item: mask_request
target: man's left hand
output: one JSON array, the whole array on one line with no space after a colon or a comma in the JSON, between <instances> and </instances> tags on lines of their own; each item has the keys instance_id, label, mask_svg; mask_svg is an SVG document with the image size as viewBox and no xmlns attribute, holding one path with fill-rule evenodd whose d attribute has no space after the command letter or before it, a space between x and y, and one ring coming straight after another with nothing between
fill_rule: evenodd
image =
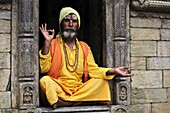
<instances>
[{"instance_id":1,"label":"man's left hand","mask_svg":"<svg viewBox=\"0 0 170 113\"><path fill-rule=\"evenodd\" d=\"M126 77L131 76L134 75L130 73L132 72L127 68L129 67L124 66L123 67L113 68L106 73L107 75L111 75L118 74L124 76L128 76Z\"/></svg>"}]
</instances>

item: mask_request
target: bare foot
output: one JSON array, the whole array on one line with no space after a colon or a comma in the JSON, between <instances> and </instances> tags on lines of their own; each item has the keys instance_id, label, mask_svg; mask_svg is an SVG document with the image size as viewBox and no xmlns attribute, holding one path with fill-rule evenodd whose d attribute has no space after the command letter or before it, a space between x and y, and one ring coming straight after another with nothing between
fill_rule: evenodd
<instances>
[{"instance_id":1,"label":"bare foot","mask_svg":"<svg viewBox=\"0 0 170 113\"><path fill-rule=\"evenodd\" d=\"M55 109L59 107L64 107L71 106L75 105L75 106L80 104L82 102L77 102L69 101L65 101L61 99L57 99L59 100L54 104L51 106Z\"/></svg>"}]
</instances>

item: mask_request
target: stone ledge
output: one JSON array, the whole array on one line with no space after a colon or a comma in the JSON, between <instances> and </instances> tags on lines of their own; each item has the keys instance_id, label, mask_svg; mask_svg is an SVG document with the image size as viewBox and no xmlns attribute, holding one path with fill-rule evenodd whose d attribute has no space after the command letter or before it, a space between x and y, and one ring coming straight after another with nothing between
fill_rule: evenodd
<instances>
[{"instance_id":1,"label":"stone ledge","mask_svg":"<svg viewBox=\"0 0 170 113\"><path fill-rule=\"evenodd\" d=\"M62 107L55 109L50 108L46 108L42 107L43 108L37 108L40 113L67 113L74 112L72 113L76 112L80 112L78 113L83 112L81 113L89 112L87 113L91 112L96 113L94 112L105 113L109 113L110 107L108 106L78 106L74 107Z\"/></svg>"}]
</instances>

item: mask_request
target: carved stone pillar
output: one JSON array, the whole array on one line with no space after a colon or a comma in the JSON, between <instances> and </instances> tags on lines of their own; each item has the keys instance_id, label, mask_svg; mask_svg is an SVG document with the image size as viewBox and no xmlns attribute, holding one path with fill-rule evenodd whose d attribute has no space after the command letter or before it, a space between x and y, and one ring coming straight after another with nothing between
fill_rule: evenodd
<instances>
[{"instance_id":1,"label":"carved stone pillar","mask_svg":"<svg viewBox=\"0 0 170 113\"><path fill-rule=\"evenodd\" d=\"M114 0L113 17L113 38L113 59L113 63L114 67L124 66L128 66L129 67L130 62L129 47L130 43L129 42L129 0ZM128 77L115 77L113 84L114 84L114 95L113 100L114 104L123 105L129 105L130 103L130 78Z\"/></svg>"},{"instance_id":2,"label":"carved stone pillar","mask_svg":"<svg viewBox=\"0 0 170 113\"><path fill-rule=\"evenodd\" d=\"M129 47L130 43L129 42L129 0L105 0L104 3L105 4L104 8L105 18L104 16L105 22L105 26L104 30L106 39L106 43L105 47L106 51L106 66L109 67L129 66L130 62ZM130 103L130 78L128 77L115 77L115 79L111 81L110 82L111 91L112 104L121 105L129 105Z\"/></svg>"},{"instance_id":3,"label":"carved stone pillar","mask_svg":"<svg viewBox=\"0 0 170 113\"><path fill-rule=\"evenodd\" d=\"M114 0L113 23L113 32L114 30L113 39L113 51L114 55L113 57L114 67L124 66L128 66L128 68L130 63L129 46L129 0ZM128 77L115 77L113 84L114 84L114 96L113 98L114 104L123 105L129 105L130 103L130 78Z\"/></svg>"},{"instance_id":4,"label":"carved stone pillar","mask_svg":"<svg viewBox=\"0 0 170 113\"><path fill-rule=\"evenodd\" d=\"M39 4L38 0L18 0L18 37L17 41L18 55L18 76L19 96L19 105L20 109L36 108L37 107L39 103L39 100L38 95L39 97L38 90L38 56L38 29L39 31L38 24L38 4Z\"/></svg>"}]
</instances>

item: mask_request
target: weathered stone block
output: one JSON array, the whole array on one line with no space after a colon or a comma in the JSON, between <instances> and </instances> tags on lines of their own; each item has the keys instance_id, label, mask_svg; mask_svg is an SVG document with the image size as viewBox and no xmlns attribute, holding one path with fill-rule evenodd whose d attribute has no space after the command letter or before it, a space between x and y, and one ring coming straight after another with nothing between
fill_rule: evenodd
<instances>
[{"instance_id":1,"label":"weathered stone block","mask_svg":"<svg viewBox=\"0 0 170 113\"><path fill-rule=\"evenodd\" d=\"M170 40L170 29L161 29L160 32L161 36L161 40Z\"/></svg>"},{"instance_id":2,"label":"weathered stone block","mask_svg":"<svg viewBox=\"0 0 170 113\"><path fill-rule=\"evenodd\" d=\"M146 68L146 58L144 57L131 57L131 69L136 69L134 70L138 69L145 70Z\"/></svg>"},{"instance_id":3,"label":"weathered stone block","mask_svg":"<svg viewBox=\"0 0 170 113\"><path fill-rule=\"evenodd\" d=\"M170 58L147 58L147 69L170 69Z\"/></svg>"},{"instance_id":4,"label":"weathered stone block","mask_svg":"<svg viewBox=\"0 0 170 113\"><path fill-rule=\"evenodd\" d=\"M143 27L156 28L161 28L161 20L159 19L150 18L150 19L134 18L131 18L130 21L130 26L133 27Z\"/></svg>"},{"instance_id":5,"label":"weathered stone block","mask_svg":"<svg viewBox=\"0 0 170 113\"><path fill-rule=\"evenodd\" d=\"M131 72L135 75L131 77L132 81L131 84L132 88L161 88L162 86L162 71L133 71Z\"/></svg>"},{"instance_id":6,"label":"weathered stone block","mask_svg":"<svg viewBox=\"0 0 170 113\"><path fill-rule=\"evenodd\" d=\"M167 88L168 101L170 104L170 88Z\"/></svg>"},{"instance_id":7,"label":"weathered stone block","mask_svg":"<svg viewBox=\"0 0 170 113\"><path fill-rule=\"evenodd\" d=\"M154 41L131 41L131 56L156 56L156 42Z\"/></svg>"},{"instance_id":8,"label":"weathered stone block","mask_svg":"<svg viewBox=\"0 0 170 113\"><path fill-rule=\"evenodd\" d=\"M170 28L170 20L168 20L164 19L163 21L162 19L162 28Z\"/></svg>"},{"instance_id":9,"label":"weathered stone block","mask_svg":"<svg viewBox=\"0 0 170 113\"><path fill-rule=\"evenodd\" d=\"M1 82L0 87L0 91L6 91L7 89L8 83L9 85L10 75L10 70L5 69L1 69L3 70L0 70L0 84Z\"/></svg>"},{"instance_id":10,"label":"weathered stone block","mask_svg":"<svg viewBox=\"0 0 170 113\"><path fill-rule=\"evenodd\" d=\"M170 111L170 103L159 103L155 104L152 104L152 113L169 113Z\"/></svg>"},{"instance_id":11,"label":"weathered stone block","mask_svg":"<svg viewBox=\"0 0 170 113\"><path fill-rule=\"evenodd\" d=\"M11 27L10 29L11 25L10 27L10 21L8 20L4 20L0 19L0 33L10 33Z\"/></svg>"},{"instance_id":12,"label":"weathered stone block","mask_svg":"<svg viewBox=\"0 0 170 113\"><path fill-rule=\"evenodd\" d=\"M12 109L2 109L1 108L0 113L19 113L18 110L14 109L10 108Z\"/></svg>"},{"instance_id":13,"label":"weathered stone block","mask_svg":"<svg viewBox=\"0 0 170 113\"><path fill-rule=\"evenodd\" d=\"M159 41L158 44L158 56L170 56L170 41Z\"/></svg>"},{"instance_id":14,"label":"weathered stone block","mask_svg":"<svg viewBox=\"0 0 170 113\"><path fill-rule=\"evenodd\" d=\"M131 113L151 113L151 104L138 104L136 105L131 105L130 109L131 107L130 112Z\"/></svg>"},{"instance_id":15,"label":"weathered stone block","mask_svg":"<svg viewBox=\"0 0 170 113\"><path fill-rule=\"evenodd\" d=\"M0 52L7 52L8 51L9 53L10 49L10 35L8 34L0 34Z\"/></svg>"},{"instance_id":16,"label":"weathered stone block","mask_svg":"<svg viewBox=\"0 0 170 113\"><path fill-rule=\"evenodd\" d=\"M0 19L11 19L11 11L1 10L0 15Z\"/></svg>"},{"instance_id":17,"label":"weathered stone block","mask_svg":"<svg viewBox=\"0 0 170 113\"><path fill-rule=\"evenodd\" d=\"M10 54L8 53L0 53L0 68L10 68Z\"/></svg>"},{"instance_id":18,"label":"weathered stone block","mask_svg":"<svg viewBox=\"0 0 170 113\"><path fill-rule=\"evenodd\" d=\"M132 28L130 29L131 33L131 39L134 40L160 40L160 33L159 29L151 29L137 28Z\"/></svg>"},{"instance_id":19,"label":"weathered stone block","mask_svg":"<svg viewBox=\"0 0 170 113\"><path fill-rule=\"evenodd\" d=\"M7 91L8 92L0 92L0 108L11 108L11 92Z\"/></svg>"},{"instance_id":20,"label":"weathered stone block","mask_svg":"<svg viewBox=\"0 0 170 113\"><path fill-rule=\"evenodd\" d=\"M147 104L156 102L158 103L163 102L167 102L167 92L166 94L167 90L165 89L133 89L131 93L131 104L143 104L143 103Z\"/></svg>"},{"instance_id":21,"label":"weathered stone block","mask_svg":"<svg viewBox=\"0 0 170 113\"><path fill-rule=\"evenodd\" d=\"M163 86L166 87L170 87L170 70L164 70L163 73L164 76L163 81Z\"/></svg>"},{"instance_id":22,"label":"weathered stone block","mask_svg":"<svg viewBox=\"0 0 170 113\"><path fill-rule=\"evenodd\" d=\"M28 109L24 110L20 110L20 113L43 113L38 111L39 110L33 109Z\"/></svg>"}]
</instances>

